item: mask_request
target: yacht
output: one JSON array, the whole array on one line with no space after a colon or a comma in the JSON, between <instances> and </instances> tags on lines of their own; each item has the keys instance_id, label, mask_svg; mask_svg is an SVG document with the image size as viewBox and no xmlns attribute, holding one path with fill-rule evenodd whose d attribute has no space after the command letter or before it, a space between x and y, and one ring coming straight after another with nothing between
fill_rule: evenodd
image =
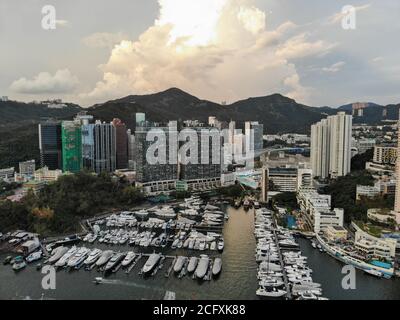
<instances>
[{"instance_id":1,"label":"yacht","mask_svg":"<svg viewBox=\"0 0 400 320\"><path fill-rule=\"evenodd\" d=\"M222 266L222 259L220 258L215 258L212 269L212 273L215 277L216 276L221 272Z\"/></svg>"},{"instance_id":2,"label":"yacht","mask_svg":"<svg viewBox=\"0 0 400 320\"><path fill-rule=\"evenodd\" d=\"M68 247L61 246L52 250L52 254L48 261L50 264L54 264L56 262L68 251Z\"/></svg>"},{"instance_id":3,"label":"yacht","mask_svg":"<svg viewBox=\"0 0 400 320\"><path fill-rule=\"evenodd\" d=\"M212 241L210 245L210 250L216 250L217 248L217 242L216 241Z\"/></svg>"},{"instance_id":4,"label":"yacht","mask_svg":"<svg viewBox=\"0 0 400 320\"><path fill-rule=\"evenodd\" d=\"M264 277L259 281L259 285L262 287L275 288L282 287L284 284L284 282L278 277L279 278L269 277Z\"/></svg>"},{"instance_id":5,"label":"yacht","mask_svg":"<svg viewBox=\"0 0 400 320\"><path fill-rule=\"evenodd\" d=\"M77 249L75 246L73 246L55 263L56 268L57 267L61 267L65 266L70 258L76 253Z\"/></svg>"},{"instance_id":6,"label":"yacht","mask_svg":"<svg viewBox=\"0 0 400 320\"><path fill-rule=\"evenodd\" d=\"M182 269L186 261L186 257L180 256L179 256L176 261L173 268L175 273L179 273Z\"/></svg>"},{"instance_id":7,"label":"yacht","mask_svg":"<svg viewBox=\"0 0 400 320\"><path fill-rule=\"evenodd\" d=\"M260 205L258 201L254 201L254 208L256 209L260 209L261 206Z\"/></svg>"},{"instance_id":8,"label":"yacht","mask_svg":"<svg viewBox=\"0 0 400 320\"><path fill-rule=\"evenodd\" d=\"M199 259L196 257L191 257L189 261L188 268L187 266L187 270L189 273L193 273L195 270L197 266Z\"/></svg>"},{"instance_id":9,"label":"yacht","mask_svg":"<svg viewBox=\"0 0 400 320\"><path fill-rule=\"evenodd\" d=\"M128 252L121 265L124 267L125 267L132 263L136 256L135 252L131 251L129 252Z\"/></svg>"},{"instance_id":10,"label":"yacht","mask_svg":"<svg viewBox=\"0 0 400 320\"><path fill-rule=\"evenodd\" d=\"M196 269L195 274L198 279L203 279L206 274L208 270L209 264L209 257L206 255L201 255L200 260L198 264Z\"/></svg>"},{"instance_id":11,"label":"yacht","mask_svg":"<svg viewBox=\"0 0 400 320\"><path fill-rule=\"evenodd\" d=\"M18 271L26 267L26 263L22 256L17 256L14 260L13 266L12 267L14 271Z\"/></svg>"},{"instance_id":12,"label":"yacht","mask_svg":"<svg viewBox=\"0 0 400 320\"><path fill-rule=\"evenodd\" d=\"M218 243L217 247L219 251L223 251L224 249L224 240L222 239L218 241Z\"/></svg>"},{"instance_id":13,"label":"yacht","mask_svg":"<svg viewBox=\"0 0 400 320\"><path fill-rule=\"evenodd\" d=\"M102 254L102 250L95 248L97 249L92 250L84 262L85 265L91 265L97 261L100 257Z\"/></svg>"},{"instance_id":14,"label":"yacht","mask_svg":"<svg viewBox=\"0 0 400 320\"><path fill-rule=\"evenodd\" d=\"M42 251L38 251L31 253L26 259L27 262L30 263L41 259L42 257Z\"/></svg>"},{"instance_id":15,"label":"yacht","mask_svg":"<svg viewBox=\"0 0 400 320\"><path fill-rule=\"evenodd\" d=\"M106 272L110 271L115 267L125 258L126 255L127 254L118 252L117 254L116 252L108 262L104 270Z\"/></svg>"},{"instance_id":16,"label":"yacht","mask_svg":"<svg viewBox=\"0 0 400 320\"><path fill-rule=\"evenodd\" d=\"M100 257L97 261L96 264L96 266L100 267L104 265L110 260L114 253L110 250L106 250L105 252L104 250Z\"/></svg>"},{"instance_id":17,"label":"yacht","mask_svg":"<svg viewBox=\"0 0 400 320\"><path fill-rule=\"evenodd\" d=\"M283 290L275 288L268 288L260 287L256 292L257 296L275 298L279 298L284 296L288 293L284 290Z\"/></svg>"},{"instance_id":18,"label":"yacht","mask_svg":"<svg viewBox=\"0 0 400 320\"><path fill-rule=\"evenodd\" d=\"M206 243L204 239L202 239L199 244L199 249L200 251L204 251L206 248Z\"/></svg>"},{"instance_id":19,"label":"yacht","mask_svg":"<svg viewBox=\"0 0 400 320\"><path fill-rule=\"evenodd\" d=\"M148 217L149 213L145 210L138 210L140 211L136 211L135 214L138 217L142 219Z\"/></svg>"},{"instance_id":20,"label":"yacht","mask_svg":"<svg viewBox=\"0 0 400 320\"><path fill-rule=\"evenodd\" d=\"M90 251L90 249L83 247L79 249L78 250L74 256L73 255L66 265L69 267L76 267L80 265L86 258L88 255Z\"/></svg>"},{"instance_id":21,"label":"yacht","mask_svg":"<svg viewBox=\"0 0 400 320\"><path fill-rule=\"evenodd\" d=\"M161 255L157 253L154 253L149 256L149 257L142 269L143 274L147 274L153 270L154 268L158 263L161 258Z\"/></svg>"}]
</instances>

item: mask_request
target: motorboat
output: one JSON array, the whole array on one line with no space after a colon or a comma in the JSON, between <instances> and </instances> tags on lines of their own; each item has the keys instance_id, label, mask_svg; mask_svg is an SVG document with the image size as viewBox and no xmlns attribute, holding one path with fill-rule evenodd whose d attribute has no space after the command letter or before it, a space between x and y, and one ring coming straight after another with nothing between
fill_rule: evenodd
<instances>
[{"instance_id":1,"label":"motorboat","mask_svg":"<svg viewBox=\"0 0 400 320\"><path fill-rule=\"evenodd\" d=\"M221 271L222 267L222 259L220 258L215 258L212 269L212 272L213 276L217 276Z\"/></svg>"},{"instance_id":2,"label":"motorboat","mask_svg":"<svg viewBox=\"0 0 400 320\"><path fill-rule=\"evenodd\" d=\"M142 269L143 274L147 274L151 272L161 259L161 254L157 253L154 253L149 256L149 257Z\"/></svg>"},{"instance_id":3,"label":"motorboat","mask_svg":"<svg viewBox=\"0 0 400 320\"><path fill-rule=\"evenodd\" d=\"M285 284L284 283L282 280L282 279L270 277L269 278L265 277L266 278L262 278L259 282L259 285L262 287L274 288L281 287Z\"/></svg>"},{"instance_id":4,"label":"motorboat","mask_svg":"<svg viewBox=\"0 0 400 320\"><path fill-rule=\"evenodd\" d=\"M52 254L48 261L50 264L54 264L56 262L69 250L68 247L61 246L52 250Z\"/></svg>"},{"instance_id":5,"label":"motorboat","mask_svg":"<svg viewBox=\"0 0 400 320\"><path fill-rule=\"evenodd\" d=\"M125 258L126 255L127 254L118 252L117 254L116 252L108 262L104 270L106 272L110 271L115 267Z\"/></svg>"},{"instance_id":6,"label":"motorboat","mask_svg":"<svg viewBox=\"0 0 400 320\"><path fill-rule=\"evenodd\" d=\"M257 296L275 298L279 298L284 296L288 293L284 290L283 290L275 288L270 288L260 287L256 292Z\"/></svg>"},{"instance_id":7,"label":"motorboat","mask_svg":"<svg viewBox=\"0 0 400 320\"><path fill-rule=\"evenodd\" d=\"M23 257L21 256L17 256L14 260L13 266L12 267L14 271L18 271L26 267L26 263Z\"/></svg>"},{"instance_id":8,"label":"motorboat","mask_svg":"<svg viewBox=\"0 0 400 320\"><path fill-rule=\"evenodd\" d=\"M209 257L206 255L201 255L200 260L198 263L195 273L195 274L198 279L203 279L205 276L208 270L209 264Z\"/></svg>"},{"instance_id":9,"label":"motorboat","mask_svg":"<svg viewBox=\"0 0 400 320\"><path fill-rule=\"evenodd\" d=\"M105 252L104 250L100 257L96 262L96 266L100 267L106 264L112 257L114 253L112 250L106 250Z\"/></svg>"},{"instance_id":10,"label":"motorboat","mask_svg":"<svg viewBox=\"0 0 400 320\"><path fill-rule=\"evenodd\" d=\"M41 259L42 257L42 253L43 255L42 251L38 251L31 253L26 259L26 260L29 264L30 263Z\"/></svg>"},{"instance_id":11,"label":"motorboat","mask_svg":"<svg viewBox=\"0 0 400 320\"><path fill-rule=\"evenodd\" d=\"M191 257L189 261L188 268L187 266L187 270L189 273L193 273L195 270L197 266L199 259L196 257Z\"/></svg>"},{"instance_id":12,"label":"motorboat","mask_svg":"<svg viewBox=\"0 0 400 320\"><path fill-rule=\"evenodd\" d=\"M64 267L72 256L76 253L77 249L75 246L73 246L55 263L56 268L57 267Z\"/></svg>"},{"instance_id":13,"label":"motorboat","mask_svg":"<svg viewBox=\"0 0 400 320\"><path fill-rule=\"evenodd\" d=\"M179 256L176 261L173 268L175 273L179 273L182 269L185 263L187 258L182 256Z\"/></svg>"},{"instance_id":14,"label":"motorboat","mask_svg":"<svg viewBox=\"0 0 400 320\"><path fill-rule=\"evenodd\" d=\"M4 265L10 264L13 258L12 256L8 256L4 259L3 264Z\"/></svg>"},{"instance_id":15,"label":"motorboat","mask_svg":"<svg viewBox=\"0 0 400 320\"><path fill-rule=\"evenodd\" d=\"M90 249L83 247L79 249L78 250L71 258L68 262L67 265L69 267L76 267L83 263L90 251Z\"/></svg>"},{"instance_id":16,"label":"motorboat","mask_svg":"<svg viewBox=\"0 0 400 320\"><path fill-rule=\"evenodd\" d=\"M85 265L91 265L97 261L100 257L102 254L102 250L96 248L92 250L84 262Z\"/></svg>"},{"instance_id":17,"label":"motorboat","mask_svg":"<svg viewBox=\"0 0 400 320\"><path fill-rule=\"evenodd\" d=\"M217 246L218 250L219 251L223 251L224 249L224 240L222 239L221 238L218 242Z\"/></svg>"},{"instance_id":18,"label":"motorboat","mask_svg":"<svg viewBox=\"0 0 400 320\"><path fill-rule=\"evenodd\" d=\"M121 264L124 268L125 267L132 263L136 256L135 252L131 251L129 252L128 252L126 256L122 262Z\"/></svg>"}]
</instances>

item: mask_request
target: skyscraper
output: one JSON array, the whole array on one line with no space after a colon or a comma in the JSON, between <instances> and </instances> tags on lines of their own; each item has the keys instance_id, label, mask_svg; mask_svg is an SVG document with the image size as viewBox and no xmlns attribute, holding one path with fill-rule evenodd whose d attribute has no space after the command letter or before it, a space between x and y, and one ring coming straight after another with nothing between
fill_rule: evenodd
<instances>
[{"instance_id":1,"label":"skyscraper","mask_svg":"<svg viewBox=\"0 0 400 320\"><path fill-rule=\"evenodd\" d=\"M94 144L94 170L96 173L107 172L112 172L116 170L116 130L114 126L110 123L103 123L97 120L93 128Z\"/></svg>"},{"instance_id":2,"label":"skyscraper","mask_svg":"<svg viewBox=\"0 0 400 320\"><path fill-rule=\"evenodd\" d=\"M144 113L136 113L136 127L138 127L142 126L145 121L146 118Z\"/></svg>"},{"instance_id":3,"label":"skyscraper","mask_svg":"<svg viewBox=\"0 0 400 320\"><path fill-rule=\"evenodd\" d=\"M321 120L319 123L312 125L311 130L311 165L314 176L325 178L329 177L334 178L347 175L351 170L351 150L352 128L352 115L346 115L345 112L340 112L336 115L330 116L326 119Z\"/></svg>"},{"instance_id":4,"label":"skyscraper","mask_svg":"<svg viewBox=\"0 0 400 320\"><path fill-rule=\"evenodd\" d=\"M187 129L194 130L197 134L197 161L192 162L185 164L180 162L180 180L193 180L215 178L220 178L221 174L221 136L220 132L217 128L205 127L188 127ZM184 155L180 155L181 160Z\"/></svg>"},{"instance_id":5,"label":"skyscraper","mask_svg":"<svg viewBox=\"0 0 400 320\"><path fill-rule=\"evenodd\" d=\"M151 182L168 181L175 181L178 177L178 169L177 148L178 144L177 137L177 122L171 121L168 126L162 127L151 124L147 122L141 122L141 126L136 127L135 137L136 155L136 177L138 182L143 184ZM163 144L164 149L161 152L165 151L166 159L165 163L149 163L147 157L148 149L155 143L152 141L147 141L147 139L149 132L162 134L165 133L166 140Z\"/></svg>"},{"instance_id":6,"label":"skyscraper","mask_svg":"<svg viewBox=\"0 0 400 320\"><path fill-rule=\"evenodd\" d=\"M119 169L126 169L128 166L128 143L127 128L125 124L119 119L115 119L111 122L115 128L116 144L116 168Z\"/></svg>"},{"instance_id":7,"label":"skyscraper","mask_svg":"<svg viewBox=\"0 0 400 320\"><path fill-rule=\"evenodd\" d=\"M400 158L398 155L396 165L396 183L395 200L394 213L396 217L396 220L397 224L400 224ZM400 119L398 122L398 137L397 150L397 154L400 155Z\"/></svg>"},{"instance_id":8,"label":"skyscraper","mask_svg":"<svg viewBox=\"0 0 400 320\"><path fill-rule=\"evenodd\" d=\"M263 148L263 125L256 121L250 121L245 123L246 146L246 150L257 152L262 150Z\"/></svg>"},{"instance_id":9,"label":"skyscraper","mask_svg":"<svg viewBox=\"0 0 400 320\"><path fill-rule=\"evenodd\" d=\"M40 160L40 166L43 167L47 166L51 170L62 169L62 145L61 124L59 121L49 120L39 124L39 138Z\"/></svg>"},{"instance_id":10,"label":"skyscraper","mask_svg":"<svg viewBox=\"0 0 400 320\"><path fill-rule=\"evenodd\" d=\"M62 144L63 166L63 172L69 172L74 173L79 172L82 168L82 136L81 123L77 118L73 121L62 121Z\"/></svg>"}]
</instances>

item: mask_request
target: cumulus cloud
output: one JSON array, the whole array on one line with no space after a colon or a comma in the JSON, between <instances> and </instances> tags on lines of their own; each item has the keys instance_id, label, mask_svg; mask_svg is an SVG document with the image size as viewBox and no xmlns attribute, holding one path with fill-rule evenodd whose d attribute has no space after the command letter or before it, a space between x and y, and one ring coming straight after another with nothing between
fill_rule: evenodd
<instances>
[{"instance_id":1,"label":"cumulus cloud","mask_svg":"<svg viewBox=\"0 0 400 320\"><path fill-rule=\"evenodd\" d=\"M327 67L322 68L322 71L330 73L335 73L341 70L342 68L345 64L345 62L341 61Z\"/></svg>"},{"instance_id":2,"label":"cumulus cloud","mask_svg":"<svg viewBox=\"0 0 400 320\"><path fill-rule=\"evenodd\" d=\"M93 48L108 48L112 49L115 45L128 38L129 37L122 33L116 33L98 32L100 33L95 33L88 36L82 39L82 42L87 46Z\"/></svg>"},{"instance_id":3,"label":"cumulus cloud","mask_svg":"<svg viewBox=\"0 0 400 320\"><path fill-rule=\"evenodd\" d=\"M264 30L266 25L266 16L264 12L253 6L254 7L240 7L238 14L238 18L242 23L245 29L255 34L259 33L259 32Z\"/></svg>"},{"instance_id":4,"label":"cumulus cloud","mask_svg":"<svg viewBox=\"0 0 400 320\"><path fill-rule=\"evenodd\" d=\"M225 100L230 101L252 95L262 95L278 92L288 93L293 97L306 99L312 91L301 85L301 80L294 64L288 60L301 57L327 54L335 45L319 40L310 41L305 33L295 37L291 34L297 27L292 21L286 21L274 30L266 30L267 17L264 12L253 6L251 0L159 0L160 10L159 16L155 23L135 40L124 40L113 47L108 61L99 67L104 77L88 92L81 94L81 99L89 102L97 102L135 93L139 94L155 92L172 87L179 87L201 97L221 101Z\"/></svg>"},{"instance_id":5,"label":"cumulus cloud","mask_svg":"<svg viewBox=\"0 0 400 320\"><path fill-rule=\"evenodd\" d=\"M313 42L307 40L307 33L302 33L291 38L284 43L277 51L277 55L284 58L289 59L294 59L303 58L309 56L321 56L326 54L330 52L336 45L322 40L318 40Z\"/></svg>"},{"instance_id":6,"label":"cumulus cloud","mask_svg":"<svg viewBox=\"0 0 400 320\"><path fill-rule=\"evenodd\" d=\"M28 94L51 94L70 93L75 90L79 82L77 77L71 74L71 72L67 69L62 69L64 70L59 70L53 75L47 72L42 72L37 75L32 79L21 78L15 81L11 84L10 89L17 93Z\"/></svg>"}]
</instances>

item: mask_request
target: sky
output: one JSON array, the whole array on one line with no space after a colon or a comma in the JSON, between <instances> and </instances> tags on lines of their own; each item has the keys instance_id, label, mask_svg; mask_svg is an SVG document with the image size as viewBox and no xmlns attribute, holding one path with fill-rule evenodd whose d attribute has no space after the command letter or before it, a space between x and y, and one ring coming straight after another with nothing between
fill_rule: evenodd
<instances>
[{"instance_id":1,"label":"sky","mask_svg":"<svg viewBox=\"0 0 400 320\"><path fill-rule=\"evenodd\" d=\"M203 99L231 103L241 99L278 93L288 96L303 104L335 107L357 101L387 104L400 102L400 40L400 0L343 1L297 0L86 0L0 0L0 95L15 100L30 101L57 98L87 106L133 94L147 94L177 87ZM55 8L55 29L44 29L42 23L48 18L48 11L42 11L47 4ZM351 5L354 10L348 16L343 12L343 7ZM347 25L354 23L354 29L343 28L343 20Z\"/></svg>"}]
</instances>

